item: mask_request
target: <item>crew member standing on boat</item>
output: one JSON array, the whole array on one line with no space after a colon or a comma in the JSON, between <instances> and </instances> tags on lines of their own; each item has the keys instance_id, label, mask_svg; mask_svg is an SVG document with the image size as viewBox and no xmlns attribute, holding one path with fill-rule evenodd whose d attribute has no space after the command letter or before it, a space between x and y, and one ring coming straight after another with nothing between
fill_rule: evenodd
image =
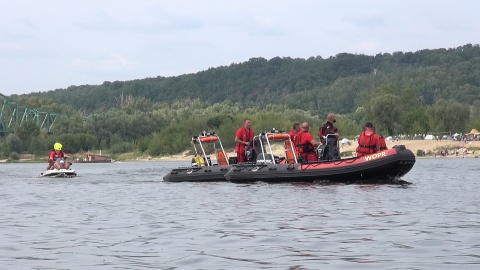
<instances>
[{"instance_id":1,"label":"crew member standing on boat","mask_svg":"<svg viewBox=\"0 0 480 270\"><path fill-rule=\"evenodd\" d=\"M338 130L334 125L335 124L332 124L336 122L336 118L335 114L331 113L330 112L327 116L327 122L322 126L319 129L318 136L319 134L320 141L322 144L326 144L326 137L328 140L328 145L336 145L339 137Z\"/></svg>"},{"instance_id":2,"label":"crew member standing on boat","mask_svg":"<svg viewBox=\"0 0 480 270\"><path fill-rule=\"evenodd\" d=\"M359 146L358 146L356 150L357 154L357 157L364 156L370 154L375 153L380 151L380 140L378 134L375 133L375 129L372 123L371 122L367 122L365 126L365 131L360 134L358 141Z\"/></svg>"},{"instance_id":3,"label":"crew member standing on boat","mask_svg":"<svg viewBox=\"0 0 480 270\"><path fill-rule=\"evenodd\" d=\"M57 142L54 145L54 149L49 153L47 170L51 170L55 168L59 169L62 168L69 169L69 163L59 159L69 157L62 151L63 145ZM65 162L62 164L60 164L60 160L61 161Z\"/></svg>"},{"instance_id":4,"label":"crew member standing on boat","mask_svg":"<svg viewBox=\"0 0 480 270\"><path fill-rule=\"evenodd\" d=\"M251 122L250 118L246 118L244 122L244 125L237 130L235 138L236 146L235 151L237 154L237 162L240 163L248 161L247 157L246 156L246 151L250 152L248 153L252 153L253 149L251 143L253 141L254 137L254 133L253 129L250 128Z\"/></svg>"},{"instance_id":5,"label":"crew member standing on boat","mask_svg":"<svg viewBox=\"0 0 480 270\"><path fill-rule=\"evenodd\" d=\"M293 125L293 129L288 133L294 145L295 145L296 138L298 134L302 129L301 125L299 124L301 123L294 123Z\"/></svg>"},{"instance_id":6,"label":"crew member standing on boat","mask_svg":"<svg viewBox=\"0 0 480 270\"><path fill-rule=\"evenodd\" d=\"M314 140L313 136L309 131L309 126L308 122L303 122L301 128L303 129L297 134L296 138L296 142L294 143L297 150L297 153L299 153L300 157L309 162L319 161L318 160L317 152L315 150L316 147L320 145L320 142Z\"/></svg>"}]
</instances>

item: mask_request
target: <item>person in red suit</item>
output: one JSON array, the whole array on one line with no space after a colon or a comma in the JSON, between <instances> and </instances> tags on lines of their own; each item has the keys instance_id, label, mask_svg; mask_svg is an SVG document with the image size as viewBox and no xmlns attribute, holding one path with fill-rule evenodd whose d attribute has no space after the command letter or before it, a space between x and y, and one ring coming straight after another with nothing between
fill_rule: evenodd
<instances>
[{"instance_id":1,"label":"person in red suit","mask_svg":"<svg viewBox=\"0 0 480 270\"><path fill-rule=\"evenodd\" d=\"M290 138L294 145L295 145L296 137L298 134L302 129L301 125L299 125L301 124L296 122L296 123L293 124L293 129L288 133L290 137Z\"/></svg>"},{"instance_id":2,"label":"person in red suit","mask_svg":"<svg viewBox=\"0 0 480 270\"><path fill-rule=\"evenodd\" d=\"M246 156L246 151L252 151L253 149L251 144L254 138L254 132L252 128L251 130L251 121L248 117L244 121L244 125L238 129L236 133L235 140L236 146L235 151L237 154L237 162L240 163L249 161Z\"/></svg>"},{"instance_id":3,"label":"person in red suit","mask_svg":"<svg viewBox=\"0 0 480 270\"><path fill-rule=\"evenodd\" d=\"M305 160L309 162L314 162L319 160L317 155L316 148L321 143L314 139L312 134L309 131L309 125L307 121L301 124L302 130L297 134L296 139L295 146L300 156Z\"/></svg>"}]
</instances>

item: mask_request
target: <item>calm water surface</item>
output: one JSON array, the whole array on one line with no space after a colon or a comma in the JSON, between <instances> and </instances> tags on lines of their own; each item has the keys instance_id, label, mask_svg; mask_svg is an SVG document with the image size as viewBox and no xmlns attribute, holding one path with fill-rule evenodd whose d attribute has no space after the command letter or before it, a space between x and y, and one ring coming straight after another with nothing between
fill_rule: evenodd
<instances>
[{"instance_id":1,"label":"calm water surface","mask_svg":"<svg viewBox=\"0 0 480 270\"><path fill-rule=\"evenodd\" d=\"M419 159L411 172L402 178L414 184L408 186L382 185L256 184L210 183L162 183L162 178L170 169L189 164L176 162L144 162L101 164L73 164L79 177L71 179L52 179L36 177L45 169L45 164L0 164L0 269L241 269L480 269L480 159Z\"/></svg>"}]
</instances>

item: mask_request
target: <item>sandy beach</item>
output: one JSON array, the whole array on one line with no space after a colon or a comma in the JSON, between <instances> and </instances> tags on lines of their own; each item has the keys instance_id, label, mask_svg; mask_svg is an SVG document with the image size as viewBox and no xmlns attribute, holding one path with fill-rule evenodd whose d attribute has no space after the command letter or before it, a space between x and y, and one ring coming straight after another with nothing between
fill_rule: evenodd
<instances>
[{"instance_id":1,"label":"sandy beach","mask_svg":"<svg viewBox=\"0 0 480 270\"><path fill-rule=\"evenodd\" d=\"M405 145L407 149L409 149L416 155L418 150L422 150L426 151L427 155L420 158L427 158L442 157L437 153L441 149L449 149L449 155L445 158L463 158L462 150L465 146L467 149L467 154L464 158L472 158L480 156L480 141L468 141L465 143L461 141L444 140L440 141L434 140L399 140L397 141L386 141L387 147L390 148L396 145ZM138 157L133 160L126 160L129 161L191 161L192 157L189 150L182 153L168 156L144 156ZM349 157L353 155L358 144L352 140L350 145L346 145L339 147L342 153L350 152L352 155L344 157ZM274 154L280 156L284 156L283 151L280 145L274 145ZM35 157L32 155L24 155L20 161L28 161ZM227 157L233 157L237 155L233 150L227 151ZM459 148L459 152L458 156L451 153ZM6 158L5 160L0 160L0 163L7 162Z\"/></svg>"},{"instance_id":2,"label":"sandy beach","mask_svg":"<svg viewBox=\"0 0 480 270\"><path fill-rule=\"evenodd\" d=\"M463 141L441 140L443 141L431 140L400 140L396 141L386 141L387 147L390 148L396 145L405 145L407 149L409 149L416 155L418 150L423 150L427 152L427 157L432 157L434 153L438 153L439 150L444 149L448 149L450 154L452 150L459 149L459 155L457 156L449 154L448 158L449 157L458 157L462 158L462 148L465 147L467 148L467 153L466 157L474 157L473 153L473 149L476 149L475 154L477 157L480 153L480 141L467 141L465 144ZM357 146L357 142L352 142L351 146L345 146L341 147L341 152L350 151L355 151Z\"/></svg>"},{"instance_id":3,"label":"sandy beach","mask_svg":"<svg viewBox=\"0 0 480 270\"><path fill-rule=\"evenodd\" d=\"M465 145L468 151L465 158L471 158L480 155L480 141L475 141L469 142L446 140L439 141L435 140L399 140L397 141L386 141L387 147L390 148L396 145L405 145L407 149L409 149L416 155L418 150L423 150L427 152L426 158L431 158L441 149L448 149L449 153L448 158L463 158L462 149ZM192 156L188 155L188 151L180 154L170 156L158 157L150 157L146 160L179 161L191 161ZM349 152L354 153L358 143L352 140L350 145L341 146L340 149L342 153ZM274 155L283 156L283 149L279 146L274 148ZM459 148L459 155L457 156L451 154L452 150ZM227 151L227 156L231 157L237 155L232 151ZM475 154L473 154L473 149L476 149ZM441 157L437 153L436 157Z\"/></svg>"},{"instance_id":4,"label":"sandy beach","mask_svg":"<svg viewBox=\"0 0 480 270\"><path fill-rule=\"evenodd\" d=\"M480 156L480 141L469 141L465 142L461 141L444 140L440 141L434 140L399 140L397 141L386 141L388 149L396 145L404 145L416 155L418 150L423 150L427 152L426 156L418 158L437 158L441 157L438 153L440 149L448 149L449 155L445 158L464 158L462 149L464 146L468 149L465 158L472 158ZM132 159L127 159L126 161L192 161L192 156L189 151L184 151L183 153L167 156L142 156ZM343 157L352 157L358 144L354 141L351 141L350 145L346 145L340 146L340 151L344 153L348 152L352 154ZM283 149L280 145L273 145L273 151L276 156L284 156ZM26 154L21 157L20 162L29 162L36 156ZM228 157L234 157L237 155L232 149L226 149ZM457 148L459 152L459 155L452 154ZM8 162L5 158L4 160L0 160L0 163ZM211 154L213 162L215 162L215 158Z\"/></svg>"}]
</instances>

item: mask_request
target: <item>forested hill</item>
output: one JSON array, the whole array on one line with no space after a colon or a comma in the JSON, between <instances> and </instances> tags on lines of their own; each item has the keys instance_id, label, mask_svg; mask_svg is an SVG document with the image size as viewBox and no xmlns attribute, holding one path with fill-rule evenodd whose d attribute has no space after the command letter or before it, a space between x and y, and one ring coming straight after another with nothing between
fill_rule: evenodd
<instances>
[{"instance_id":1,"label":"forested hill","mask_svg":"<svg viewBox=\"0 0 480 270\"><path fill-rule=\"evenodd\" d=\"M76 86L45 92L32 93L24 96L47 98L59 104L70 104L73 108L86 112L100 112L108 110L129 97L142 97L155 103L168 103L188 99L199 99L209 103L213 103L230 100L249 106L263 106L269 104L285 104L291 108L300 108L317 113L324 113L334 111L341 114L355 112L361 99L378 86L389 84L396 89L415 88L421 105L430 105L441 99L452 99L463 104L470 105L480 98L480 48L478 44L468 44L457 48L425 50L414 52L398 52L391 54L379 54L371 56L342 53L330 58L312 57L308 59L299 59L275 57L269 60L262 58L252 58L246 62L213 68L193 74L189 74L173 77L161 77L124 81L105 82L101 85L88 85Z\"/></svg>"},{"instance_id":2,"label":"forested hill","mask_svg":"<svg viewBox=\"0 0 480 270\"><path fill-rule=\"evenodd\" d=\"M256 133L273 129L289 130L294 122L309 122L312 127L318 128L324 123L326 114L331 111L337 114L337 124L342 136L352 138L361 132L366 121L373 122L379 134L395 136L401 134L432 134L439 135L468 132L473 128L480 129L480 46L469 44L458 48L426 50L369 56L344 53L325 59L314 57L307 59L297 59L276 57L271 59L254 58L242 63L213 68L201 72L174 77L160 77L121 82L105 82L101 85L72 86L68 88L19 96L15 95L8 97L10 104L21 104L63 116L56 119L51 132L41 128L39 118L25 117L17 126L7 125L18 108L10 105L2 115L4 134L0 134L0 158L19 158L18 153L30 153L46 155L56 141L61 142L72 153L96 149L108 150L110 154L138 153L154 156L179 153L191 148L191 136L207 130L221 134L224 147L231 149L235 148L234 134L246 117L251 118Z\"/></svg>"}]
</instances>

